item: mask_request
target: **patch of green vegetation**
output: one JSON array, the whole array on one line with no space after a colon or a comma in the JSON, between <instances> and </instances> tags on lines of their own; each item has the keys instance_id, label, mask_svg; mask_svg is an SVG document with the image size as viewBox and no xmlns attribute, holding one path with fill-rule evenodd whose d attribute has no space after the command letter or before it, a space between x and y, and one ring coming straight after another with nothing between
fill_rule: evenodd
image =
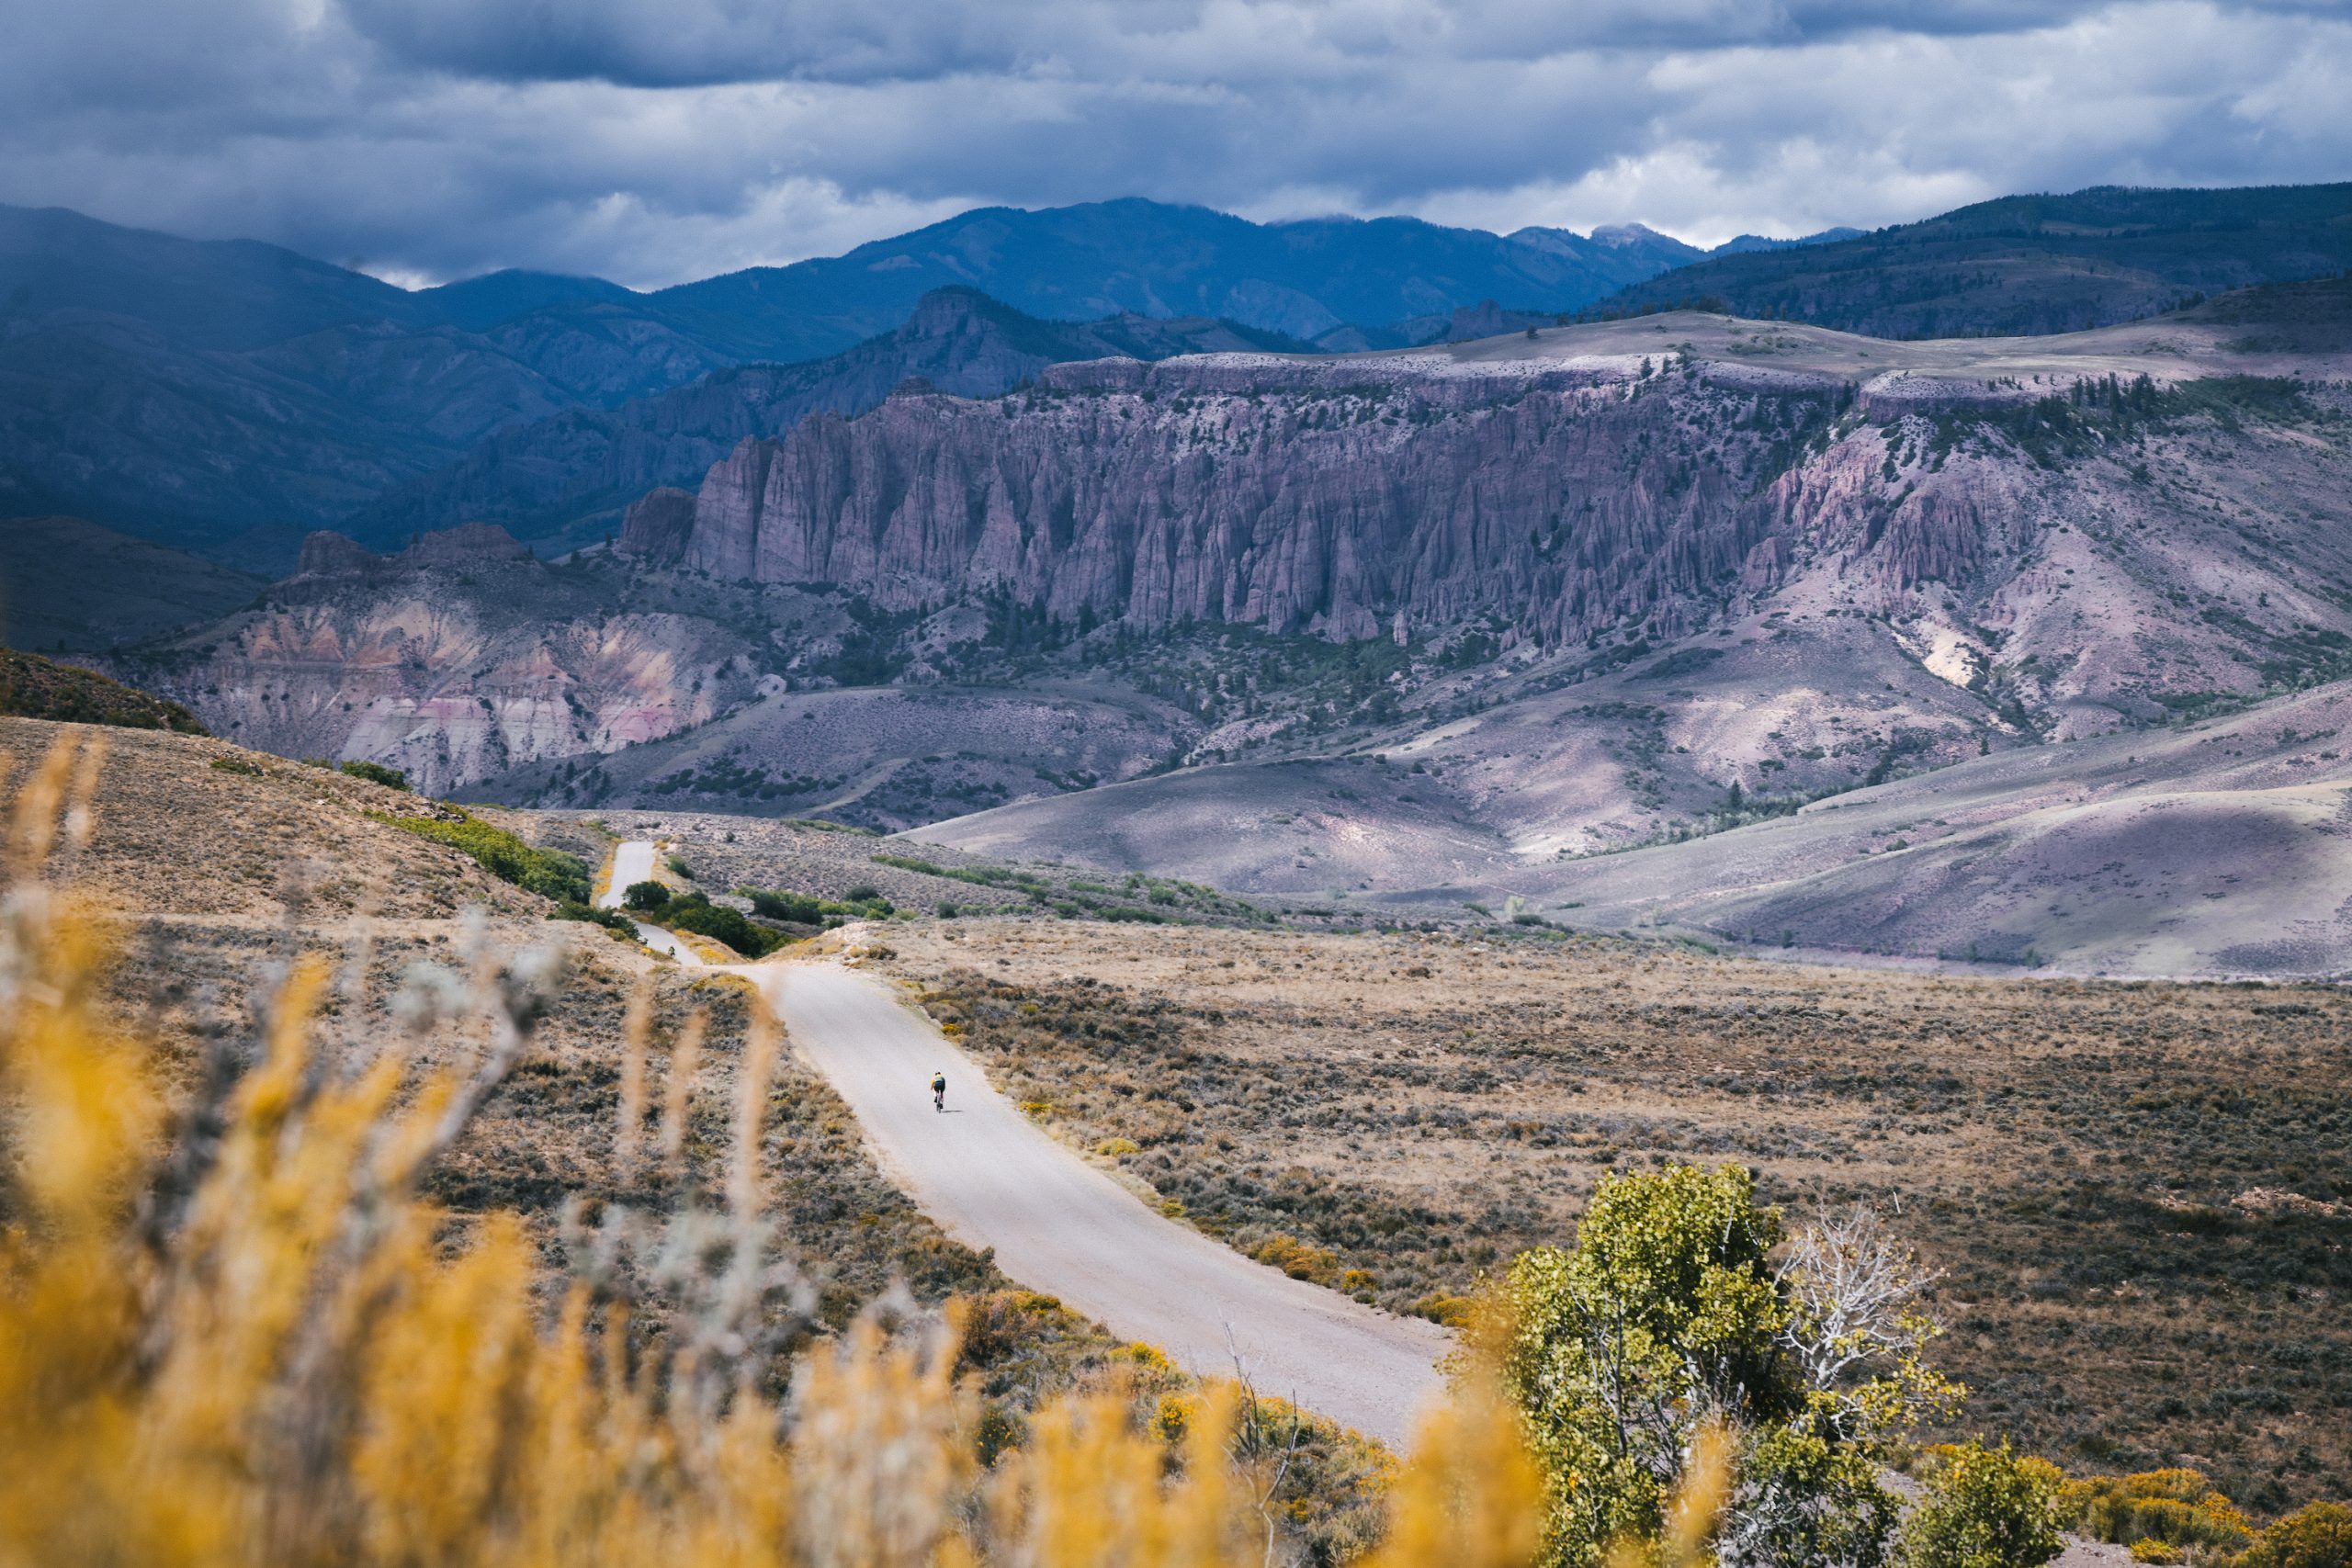
<instances>
[{"instance_id":1,"label":"patch of green vegetation","mask_svg":"<svg viewBox=\"0 0 2352 1568\"><path fill-rule=\"evenodd\" d=\"M558 919L594 924L602 927L616 938L633 942L639 939L636 928L627 917L616 911L596 908L587 903L566 899L560 904L554 918Z\"/></svg>"},{"instance_id":2,"label":"patch of green vegetation","mask_svg":"<svg viewBox=\"0 0 2352 1568\"><path fill-rule=\"evenodd\" d=\"M409 791L411 787L404 771L367 761L354 760L342 762L337 770L346 775L403 792Z\"/></svg>"},{"instance_id":3,"label":"patch of green vegetation","mask_svg":"<svg viewBox=\"0 0 2352 1568\"><path fill-rule=\"evenodd\" d=\"M673 898L659 913L660 922L672 930L709 937L749 957L762 957L794 939L754 923L736 908L713 903L706 893L695 891Z\"/></svg>"},{"instance_id":4,"label":"patch of green vegetation","mask_svg":"<svg viewBox=\"0 0 2352 1568\"><path fill-rule=\"evenodd\" d=\"M532 847L518 838L455 807L456 818L398 816L370 811L371 818L463 852L498 878L562 903L588 904L592 897L592 883L587 865L575 855Z\"/></svg>"},{"instance_id":5,"label":"patch of green vegetation","mask_svg":"<svg viewBox=\"0 0 2352 1568\"><path fill-rule=\"evenodd\" d=\"M22 651L0 649L0 715L166 731L202 736L209 733L185 707L87 670Z\"/></svg>"},{"instance_id":6,"label":"patch of green vegetation","mask_svg":"<svg viewBox=\"0 0 2352 1568\"><path fill-rule=\"evenodd\" d=\"M1663 680L1693 674L1714 664L1724 657L1724 649L1700 647L1681 649L1668 654L1644 671L1635 678L1644 681Z\"/></svg>"},{"instance_id":7,"label":"patch of green vegetation","mask_svg":"<svg viewBox=\"0 0 2352 1568\"><path fill-rule=\"evenodd\" d=\"M994 866L965 867L949 866L916 857L892 853L877 853L869 857L871 863L919 874L945 878L984 886L1022 890L1042 888L1046 884L1035 874Z\"/></svg>"},{"instance_id":8,"label":"patch of green vegetation","mask_svg":"<svg viewBox=\"0 0 2352 1568\"><path fill-rule=\"evenodd\" d=\"M838 787L843 781L794 773L774 775L763 768L742 764L723 757L704 761L698 767L668 775L647 785L648 794L666 795L686 794L763 801L788 798Z\"/></svg>"},{"instance_id":9,"label":"patch of green vegetation","mask_svg":"<svg viewBox=\"0 0 2352 1568\"><path fill-rule=\"evenodd\" d=\"M1055 882L1033 871L989 865L969 867L951 866L913 856L882 852L869 857L876 864L1023 895L1064 919L1091 918L1114 921L1159 924L1210 923L1272 924L1277 918L1256 905L1199 884L1129 872L1116 885L1075 874Z\"/></svg>"},{"instance_id":10,"label":"patch of green vegetation","mask_svg":"<svg viewBox=\"0 0 2352 1568\"><path fill-rule=\"evenodd\" d=\"M894 905L870 888L863 890L872 895L869 898L835 900L791 892L743 887L736 891L752 903L754 912L763 919L794 924L830 927L853 919L888 919L897 913Z\"/></svg>"}]
</instances>

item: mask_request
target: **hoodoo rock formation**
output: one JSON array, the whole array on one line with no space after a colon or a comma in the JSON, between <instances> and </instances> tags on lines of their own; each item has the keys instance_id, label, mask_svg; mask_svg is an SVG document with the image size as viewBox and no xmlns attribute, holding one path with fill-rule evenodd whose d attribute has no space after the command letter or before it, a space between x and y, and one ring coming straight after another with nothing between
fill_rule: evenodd
<instances>
[{"instance_id":1,"label":"hoodoo rock formation","mask_svg":"<svg viewBox=\"0 0 2352 1568\"><path fill-rule=\"evenodd\" d=\"M2192 669L2198 692L2258 691L2288 671L2326 671L2352 619L2316 582L2352 583L2352 541L2326 525L2343 468L2336 446L2303 434L2340 419L2332 382L2219 378L2193 360L2150 359L2168 383L2130 369L2141 347L2090 334L2037 360L1968 362L1971 350L1901 345L1684 315L1634 331L1584 330L1559 341L1604 350L1572 355L1517 342L1339 360L1240 354L1059 365L1009 396L985 400L907 389L858 419L815 416L779 440L747 440L708 470L687 516L682 496L650 497L639 509L638 547L722 578L772 584L833 584L899 612L989 600L1074 626L1116 621L1141 634L1190 624L1228 624L1346 640L1491 631L1504 647L1567 651L1603 641L1670 641L1753 613L1858 615L1894 626L1929 670L2049 735L2100 730L2157 711ZM2209 502L2207 482L2257 502L2241 515ZM2240 561L2218 591L2204 563Z\"/></svg>"},{"instance_id":2,"label":"hoodoo rock formation","mask_svg":"<svg viewBox=\"0 0 2352 1568\"><path fill-rule=\"evenodd\" d=\"M1119 360L1053 367L1035 389L989 402L911 392L856 420L815 417L780 441L747 441L710 470L698 494L684 559L716 575L774 582L854 584L892 609L1004 594L1067 621L1120 618L1140 630L1209 620L1348 638L1426 633L1488 615L1548 646L1637 621L1671 636L1738 581L1740 568L1780 519L1770 502L1772 481L1825 433L1848 393L1833 378L1737 373L1728 379L1650 361L1466 369L1437 356L1339 365L1260 356L1210 355L1152 366Z\"/></svg>"}]
</instances>

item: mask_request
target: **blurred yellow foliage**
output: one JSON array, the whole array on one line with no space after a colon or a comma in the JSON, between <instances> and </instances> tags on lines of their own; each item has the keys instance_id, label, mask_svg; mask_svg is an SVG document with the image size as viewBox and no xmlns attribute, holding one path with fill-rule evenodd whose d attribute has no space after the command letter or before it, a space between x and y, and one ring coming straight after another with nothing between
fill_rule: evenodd
<instances>
[{"instance_id":1,"label":"blurred yellow foliage","mask_svg":"<svg viewBox=\"0 0 2352 1568\"><path fill-rule=\"evenodd\" d=\"M716 1568L1003 1564L1027 1568L1260 1568L1274 1545L1269 1456L1236 1457L1237 1388L1212 1383L1151 1427L1120 1390L1063 1400L1036 1413L1026 1442L984 1472L976 1458L977 1400L954 1382L952 1332L888 1334L871 1318L802 1355L781 1406L763 1396L748 1364L716 1381L695 1340L667 1358L631 1350L627 1314L576 1285L546 1306L534 1292L538 1262L515 1219L492 1215L453 1251L450 1220L416 1198L415 1183L520 1049L514 1021L491 1016L471 1059L420 1077L387 1050L348 1071L312 1045L325 971L298 964L276 998L262 1057L217 1107L170 1135L142 1048L99 1013L100 927L48 880L57 839L85 833L96 759L71 732L17 795L0 926L0 1131L14 1172L0 1205L0 1568L290 1564L456 1568ZM1432 1563L1501 1568L1533 1561L1543 1492L1512 1411L1484 1378L1468 1377L1456 1402L1432 1415L1396 1483L1381 1568ZM741 1258L775 1036L763 1032L748 1049L728 1196ZM649 1094L634 1065L624 1098L641 1118ZM1134 1348L1139 1371L1166 1365L1155 1350Z\"/></svg>"}]
</instances>

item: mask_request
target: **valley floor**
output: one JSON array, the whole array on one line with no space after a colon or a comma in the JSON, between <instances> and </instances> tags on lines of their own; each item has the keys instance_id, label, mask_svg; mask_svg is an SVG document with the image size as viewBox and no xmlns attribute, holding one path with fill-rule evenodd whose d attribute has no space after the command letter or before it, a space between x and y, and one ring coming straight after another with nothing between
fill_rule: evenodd
<instances>
[{"instance_id":1,"label":"valley floor","mask_svg":"<svg viewBox=\"0 0 2352 1568\"><path fill-rule=\"evenodd\" d=\"M2335 987L2005 980L1766 964L1611 937L1449 931L1306 933L1188 885L1061 878L1044 896L958 877L978 863L913 862L884 840L808 828L676 817L594 823L563 814L499 813L498 820L596 863L616 834L661 836L718 892L742 876L842 897L871 879L919 916L865 927L872 962L908 982L1014 1103L1152 1201L1255 1258L1373 1305L1443 1320L1521 1248L1566 1239L1600 1175L1672 1160L1749 1163L1783 1206L1871 1202L1939 1269L1943 1363L1976 1389L1965 1426L2010 1434L2080 1472L2191 1463L2263 1511L2352 1489L2352 996ZM332 1049L356 1063L413 1023L393 1003L412 974L463 966L478 907L503 951L560 939L577 961L534 1050L432 1182L456 1217L519 1209L556 1266L566 1203L662 1205L710 1188L751 995L738 981L676 969L586 923L548 924L556 906L384 819L420 807L413 795L201 738L118 730L96 784L92 841L66 852L59 873L125 915L117 993L184 1085L243 1060L278 964L307 952L334 967ZM849 1108L814 1073L794 1068L773 1096L768 1196L824 1280L820 1321L842 1324L896 1275L926 1298L977 1292L1000 1325L973 1368L1005 1409L1117 1361L1114 1344L941 1230L876 1168ZM613 1149L633 990L652 986L647 1092L664 1093L690 1014L708 1018L684 1172L627 1169ZM17 786L67 726L0 719L0 750ZM1081 897L1203 925L1079 919ZM401 1047L426 1066L468 1043L418 1037Z\"/></svg>"},{"instance_id":2,"label":"valley floor","mask_svg":"<svg viewBox=\"0 0 2352 1568\"><path fill-rule=\"evenodd\" d=\"M1747 1162L1791 1211L1861 1201L1881 1207L1944 1278L1934 1304L1949 1329L1939 1359L1976 1390L1962 1426L2008 1433L2078 1470L2194 1464L2264 1508L2352 1488L2351 1117L2339 1089L2352 1075L2352 998L2335 989L1984 980L1764 964L1613 940L1504 943L1428 936L1319 936L969 919L891 928L889 969L916 984L1007 1092L1077 1147L1098 1151L1196 1224L1251 1255L1381 1304L1440 1316L1524 1247L1565 1240L1599 1176L1668 1160Z\"/></svg>"}]
</instances>

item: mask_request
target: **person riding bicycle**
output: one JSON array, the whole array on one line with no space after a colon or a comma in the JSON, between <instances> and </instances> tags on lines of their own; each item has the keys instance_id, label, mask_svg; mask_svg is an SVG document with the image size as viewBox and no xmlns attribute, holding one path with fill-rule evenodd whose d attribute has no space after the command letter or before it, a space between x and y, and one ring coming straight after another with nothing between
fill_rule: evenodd
<instances>
[{"instance_id":1,"label":"person riding bicycle","mask_svg":"<svg viewBox=\"0 0 2352 1568\"><path fill-rule=\"evenodd\" d=\"M944 1111L944 1102L947 1081L943 1073L935 1073L931 1082L931 1088L933 1095L935 1111Z\"/></svg>"}]
</instances>

